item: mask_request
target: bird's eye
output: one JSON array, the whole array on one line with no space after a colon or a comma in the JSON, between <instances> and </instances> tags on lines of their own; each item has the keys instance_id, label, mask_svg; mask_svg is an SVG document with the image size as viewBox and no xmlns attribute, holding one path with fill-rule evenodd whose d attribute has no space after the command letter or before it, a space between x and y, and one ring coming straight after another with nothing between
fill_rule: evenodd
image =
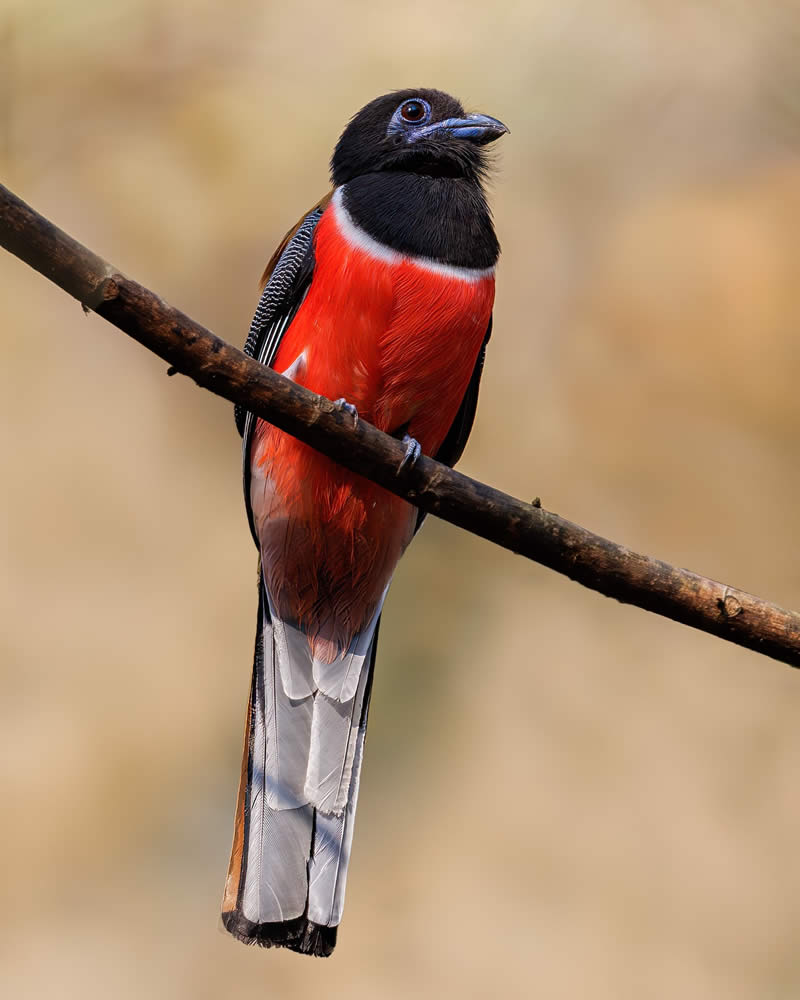
<instances>
[{"instance_id":1,"label":"bird's eye","mask_svg":"<svg viewBox=\"0 0 800 1000\"><path fill-rule=\"evenodd\" d=\"M421 121L425 116L427 111L426 107L421 101L415 100L409 100L402 105L400 111L401 116L405 121L413 124Z\"/></svg>"}]
</instances>

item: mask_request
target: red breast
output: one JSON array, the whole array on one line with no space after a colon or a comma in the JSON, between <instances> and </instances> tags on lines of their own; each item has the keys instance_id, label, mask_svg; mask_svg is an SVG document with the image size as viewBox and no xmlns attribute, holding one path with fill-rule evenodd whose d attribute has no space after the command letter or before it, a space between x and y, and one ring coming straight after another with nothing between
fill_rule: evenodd
<instances>
[{"instance_id":1,"label":"red breast","mask_svg":"<svg viewBox=\"0 0 800 1000\"><path fill-rule=\"evenodd\" d=\"M337 195L319 221L315 236L315 271L307 296L282 341L273 366L309 389L333 399L344 397L357 408L360 416L388 433L404 428L419 441L425 454L435 455L458 412L489 322L494 298L494 269L480 271L444 266L426 259L405 256L376 242L353 224ZM253 438L251 500L264 555L268 587L280 615L306 627L317 654L331 660L369 620L413 531L416 513L410 505L377 486L335 465L328 459L260 420Z\"/></svg>"}]
</instances>

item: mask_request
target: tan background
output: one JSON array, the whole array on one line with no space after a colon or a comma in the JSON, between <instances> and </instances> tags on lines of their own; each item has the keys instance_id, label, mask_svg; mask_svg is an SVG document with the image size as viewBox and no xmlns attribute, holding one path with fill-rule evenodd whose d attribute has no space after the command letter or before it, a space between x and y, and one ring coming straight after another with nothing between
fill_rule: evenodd
<instances>
[{"instance_id":1,"label":"tan background","mask_svg":"<svg viewBox=\"0 0 800 1000\"><path fill-rule=\"evenodd\" d=\"M790 1000L800 995L800 679L789 668L600 597L449 526L431 522L401 564L385 617L347 910L335 958L326 962L243 948L217 929L230 836L255 617L255 561L240 498L238 442L228 405L195 388L13 259L0 259L3 364L0 373L8 558L3 560L0 698L0 993L18 997L220 998L506 997ZM466 471L645 551L793 606L800 606L800 329L800 7L792 0L566 0L414 3L115 0L0 0L0 176L46 215L227 338L243 342L263 264L284 231L326 188L326 161L346 118L379 92L416 84L442 87L509 123L491 194L503 247L494 335Z\"/></svg>"}]
</instances>

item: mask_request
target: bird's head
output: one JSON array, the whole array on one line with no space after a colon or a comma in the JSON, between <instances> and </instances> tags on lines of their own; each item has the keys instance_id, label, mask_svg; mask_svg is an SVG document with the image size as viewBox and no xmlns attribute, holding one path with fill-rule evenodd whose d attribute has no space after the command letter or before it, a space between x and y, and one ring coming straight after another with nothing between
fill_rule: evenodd
<instances>
[{"instance_id":1,"label":"bird's head","mask_svg":"<svg viewBox=\"0 0 800 1000\"><path fill-rule=\"evenodd\" d=\"M487 166L483 147L508 131L507 127L495 118L479 114L466 114L460 102L448 94L432 89L408 89L381 96L365 106L351 119L335 148L331 163L332 180L336 187L358 176L383 171L400 171L438 176L462 177L479 181Z\"/></svg>"}]
</instances>

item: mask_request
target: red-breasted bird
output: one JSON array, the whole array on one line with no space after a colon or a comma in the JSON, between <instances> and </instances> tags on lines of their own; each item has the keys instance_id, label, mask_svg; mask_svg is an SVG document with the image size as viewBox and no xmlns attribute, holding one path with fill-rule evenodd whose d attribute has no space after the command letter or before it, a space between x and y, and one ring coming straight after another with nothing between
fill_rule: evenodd
<instances>
[{"instance_id":1,"label":"red-breasted bird","mask_svg":"<svg viewBox=\"0 0 800 1000\"><path fill-rule=\"evenodd\" d=\"M396 564L423 519L419 510L240 408L235 415L243 440L244 494L251 530L260 554L258 628L233 845L223 904L223 926L241 941L323 956L332 952L343 907L381 610ZM487 168L484 146L508 131L498 119L466 112L456 99L435 89L412 89L384 95L365 106L346 126L331 160L333 188L288 234L266 267L263 291L245 347L248 354L407 443L406 461L414 462L421 451L451 466L460 458L473 423L486 345L490 335L498 245L482 184Z\"/></svg>"}]
</instances>

